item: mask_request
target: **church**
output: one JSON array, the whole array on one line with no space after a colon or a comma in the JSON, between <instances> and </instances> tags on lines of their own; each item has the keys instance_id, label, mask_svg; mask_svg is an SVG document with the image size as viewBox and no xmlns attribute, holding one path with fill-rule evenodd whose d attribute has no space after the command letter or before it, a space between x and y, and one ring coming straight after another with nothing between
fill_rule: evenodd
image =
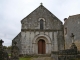
<instances>
[{"instance_id":1,"label":"church","mask_svg":"<svg viewBox=\"0 0 80 60\"><path fill-rule=\"evenodd\" d=\"M27 16L23 19L21 21L21 31L12 41L12 46L14 46L13 42L14 43L15 40L17 42L17 46L19 49L20 54L36 55L41 54L51 54L52 51L55 51L64 50L65 45L64 36L64 32L63 32L64 30L63 23L53 14L46 8L41 4L40 6L33 11Z\"/></svg>"}]
</instances>

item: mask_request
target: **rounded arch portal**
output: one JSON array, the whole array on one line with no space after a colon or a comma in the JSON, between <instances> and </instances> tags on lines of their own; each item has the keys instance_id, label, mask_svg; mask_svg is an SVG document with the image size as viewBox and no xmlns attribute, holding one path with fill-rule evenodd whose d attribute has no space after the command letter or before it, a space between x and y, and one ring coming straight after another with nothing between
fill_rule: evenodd
<instances>
[{"instance_id":1,"label":"rounded arch portal","mask_svg":"<svg viewBox=\"0 0 80 60\"><path fill-rule=\"evenodd\" d=\"M50 40L49 36L45 35L36 35L33 40L32 42L33 44L33 50L34 54L51 54L51 38ZM41 46L42 46L42 47L41 48ZM40 49L40 50L39 51L39 49Z\"/></svg>"},{"instance_id":2,"label":"rounded arch portal","mask_svg":"<svg viewBox=\"0 0 80 60\"><path fill-rule=\"evenodd\" d=\"M38 43L39 39L41 39L45 40L46 43L51 43L51 40L49 36L45 35L36 35L33 40L32 42L34 43Z\"/></svg>"},{"instance_id":3,"label":"rounded arch portal","mask_svg":"<svg viewBox=\"0 0 80 60\"><path fill-rule=\"evenodd\" d=\"M41 38L38 42L38 54L45 54L45 50L46 52L45 48L46 44L45 46L45 41L42 39Z\"/></svg>"}]
</instances>

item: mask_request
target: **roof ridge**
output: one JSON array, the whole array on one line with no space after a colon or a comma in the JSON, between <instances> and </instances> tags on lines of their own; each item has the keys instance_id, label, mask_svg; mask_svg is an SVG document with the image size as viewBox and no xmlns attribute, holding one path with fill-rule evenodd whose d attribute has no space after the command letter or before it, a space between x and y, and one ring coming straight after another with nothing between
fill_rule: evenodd
<instances>
[{"instance_id":1,"label":"roof ridge","mask_svg":"<svg viewBox=\"0 0 80 60\"><path fill-rule=\"evenodd\" d=\"M75 15L68 16L70 17L79 16L80 14L77 14Z\"/></svg>"},{"instance_id":2,"label":"roof ridge","mask_svg":"<svg viewBox=\"0 0 80 60\"><path fill-rule=\"evenodd\" d=\"M35 9L29 14L21 20L21 24L22 22L25 18L26 18L32 13L39 8L43 8L47 10L52 16L57 18L58 20L62 22L59 18L58 18L50 11L45 7L44 8L43 4L42 4Z\"/></svg>"}]
</instances>

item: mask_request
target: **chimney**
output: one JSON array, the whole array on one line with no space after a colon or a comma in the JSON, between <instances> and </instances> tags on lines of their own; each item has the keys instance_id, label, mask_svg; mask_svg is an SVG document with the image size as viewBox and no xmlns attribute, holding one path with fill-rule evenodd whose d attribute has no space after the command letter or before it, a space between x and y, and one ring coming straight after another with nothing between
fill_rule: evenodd
<instances>
[{"instance_id":1,"label":"chimney","mask_svg":"<svg viewBox=\"0 0 80 60\"><path fill-rule=\"evenodd\" d=\"M66 22L67 18L64 18L64 24Z\"/></svg>"}]
</instances>

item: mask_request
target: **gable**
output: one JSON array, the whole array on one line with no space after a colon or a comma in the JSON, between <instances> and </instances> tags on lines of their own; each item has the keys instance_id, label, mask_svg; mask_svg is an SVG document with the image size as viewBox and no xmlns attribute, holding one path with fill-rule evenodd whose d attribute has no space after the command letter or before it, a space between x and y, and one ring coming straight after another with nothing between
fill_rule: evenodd
<instances>
[{"instance_id":1,"label":"gable","mask_svg":"<svg viewBox=\"0 0 80 60\"><path fill-rule=\"evenodd\" d=\"M33 28L39 29L39 20L42 19L45 21L45 26L46 24L45 28L48 29L53 29L52 26L54 26L54 29L59 29L57 28L62 29L60 27L62 24L62 22L54 15L47 9L42 5L39 6L39 7L32 12L26 17L21 21L22 25L22 28L26 29L24 28L29 29L35 29ZM35 26L35 27L34 28L34 26ZM56 26L56 27L55 28L55 26ZM29 28L30 27L32 28Z\"/></svg>"},{"instance_id":2,"label":"gable","mask_svg":"<svg viewBox=\"0 0 80 60\"><path fill-rule=\"evenodd\" d=\"M36 15L34 16L38 15L39 17L41 15L42 18L45 14L46 16L49 15L53 17L55 18L53 19L57 19L60 20L58 18L47 9L42 5L41 5L33 11L27 16L23 19L22 19L21 23L22 22L27 18L30 16Z\"/></svg>"}]
</instances>

